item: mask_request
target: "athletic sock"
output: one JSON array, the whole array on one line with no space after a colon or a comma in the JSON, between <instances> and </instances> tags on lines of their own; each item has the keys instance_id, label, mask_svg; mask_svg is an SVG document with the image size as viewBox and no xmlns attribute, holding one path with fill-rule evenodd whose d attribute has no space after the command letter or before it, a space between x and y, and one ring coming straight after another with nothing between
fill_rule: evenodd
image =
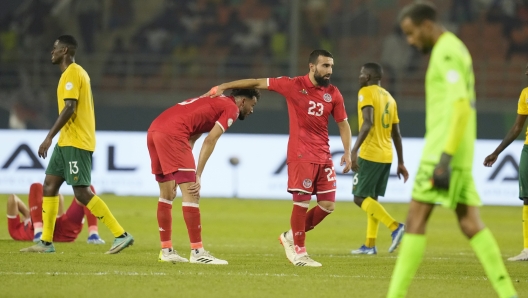
<instances>
[{"instance_id":1,"label":"athletic sock","mask_svg":"<svg viewBox=\"0 0 528 298\"><path fill-rule=\"evenodd\" d=\"M393 272L388 291L387 298L405 297L410 284L422 260L425 251L426 243L426 236L421 234L411 234L405 233L400 246L400 251Z\"/></svg>"},{"instance_id":2,"label":"athletic sock","mask_svg":"<svg viewBox=\"0 0 528 298\"><path fill-rule=\"evenodd\" d=\"M367 222L366 239L365 246L371 248L375 246L378 232L379 224L379 220L368 214L367 215Z\"/></svg>"},{"instance_id":3,"label":"athletic sock","mask_svg":"<svg viewBox=\"0 0 528 298\"><path fill-rule=\"evenodd\" d=\"M523 213L522 217L523 221L523 231L524 245L524 249L528 249L528 205L523 205Z\"/></svg>"},{"instance_id":4,"label":"athletic sock","mask_svg":"<svg viewBox=\"0 0 528 298\"><path fill-rule=\"evenodd\" d=\"M84 214L86 216L88 225L89 235L96 234L98 233L98 224L97 219L90 211L86 206L83 206Z\"/></svg>"},{"instance_id":5,"label":"athletic sock","mask_svg":"<svg viewBox=\"0 0 528 298\"><path fill-rule=\"evenodd\" d=\"M199 204L195 203L186 202L182 202L182 210L184 219L187 227L190 243L191 249L199 249L203 247L201 236L201 220L200 215Z\"/></svg>"},{"instance_id":6,"label":"athletic sock","mask_svg":"<svg viewBox=\"0 0 528 298\"><path fill-rule=\"evenodd\" d=\"M56 219L58 213L59 203L59 196L53 196L51 197L43 197L42 210L42 219L43 227L41 239L44 243L45 242L51 243L53 241L53 237Z\"/></svg>"},{"instance_id":7,"label":"athletic sock","mask_svg":"<svg viewBox=\"0 0 528 298\"><path fill-rule=\"evenodd\" d=\"M157 218L161 243L161 247L164 249L172 248L172 243L171 239L172 233L172 205L173 201L168 200L161 198L159 198L157 209Z\"/></svg>"},{"instance_id":8,"label":"athletic sock","mask_svg":"<svg viewBox=\"0 0 528 298\"><path fill-rule=\"evenodd\" d=\"M309 205L310 204L305 203L301 203L295 202L293 206L290 222L293 235L293 238L296 251L299 249L301 252L301 254L304 249L305 254L305 231L306 215Z\"/></svg>"},{"instance_id":9,"label":"athletic sock","mask_svg":"<svg viewBox=\"0 0 528 298\"><path fill-rule=\"evenodd\" d=\"M480 231L470 239L470 243L484 269L488 278L499 297L517 297L516 292L510 277L502 260L500 250L491 232L488 228L485 228Z\"/></svg>"},{"instance_id":10,"label":"athletic sock","mask_svg":"<svg viewBox=\"0 0 528 298\"><path fill-rule=\"evenodd\" d=\"M311 230L316 226L327 216L333 212L322 208L318 203L316 206L311 209L306 213L305 228L305 232L307 232Z\"/></svg>"},{"instance_id":11,"label":"athletic sock","mask_svg":"<svg viewBox=\"0 0 528 298\"><path fill-rule=\"evenodd\" d=\"M86 206L91 212L91 213L104 223L109 229L115 237L122 237L126 236L125 230L123 229L113 215L108 207L102 199L95 194Z\"/></svg>"},{"instance_id":12,"label":"athletic sock","mask_svg":"<svg viewBox=\"0 0 528 298\"><path fill-rule=\"evenodd\" d=\"M43 231L42 227L43 225L43 218L42 220L43 214L42 208L43 202L43 188L42 184L38 183L33 183L30 187L29 195L28 199L28 203L30 211L30 215L34 230L34 234L36 234Z\"/></svg>"},{"instance_id":13,"label":"athletic sock","mask_svg":"<svg viewBox=\"0 0 528 298\"><path fill-rule=\"evenodd\" d=\"M399 225L389 214L380 203L370 197L364 199L361 207L367 214L372 216L381 222L386 226L392 231L396 230Z\"/></svg>"}]
</instances>

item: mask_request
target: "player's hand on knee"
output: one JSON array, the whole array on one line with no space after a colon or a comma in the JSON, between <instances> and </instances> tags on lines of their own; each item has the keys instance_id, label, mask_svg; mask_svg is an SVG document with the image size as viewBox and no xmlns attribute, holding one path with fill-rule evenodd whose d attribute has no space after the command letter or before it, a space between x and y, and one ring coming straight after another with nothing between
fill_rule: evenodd
<instances>
[{"instance_id":1,"label":"player's hand on knee","mask_svg":"<svg viewBox=\"0 0 528 298\"><path fill-rule=\"evenodd\" d=\"M193 196L198 198L200 197L201 181L201 177L197 175L196 174L196 179L195 183L191 184L188 189L189 193Z\"/></svg>"}]
</instances>

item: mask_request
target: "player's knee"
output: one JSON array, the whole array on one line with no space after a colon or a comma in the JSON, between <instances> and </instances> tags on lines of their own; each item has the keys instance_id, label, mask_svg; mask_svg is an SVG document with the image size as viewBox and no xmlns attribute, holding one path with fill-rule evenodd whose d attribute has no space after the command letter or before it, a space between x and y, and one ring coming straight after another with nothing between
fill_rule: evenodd
<instances>
[{"instance_id":1,"label":"player's knee","mask_svg":"<svg viewBox=\"0 0 528 298\"><path fill-rule=\"evenodd\" d=\"M318 204L320 207L329 212L330 212L334 211L335 207L335 203L330 201L319 201Z\"/></svg>"},{"instance_id":2,"label":"player's knee","mask_svg":"<svg viewBox=\"0 0 528 298\"><path fill-rule=\"evenodd\" d=\"M484 224L478 219L474 219L467 217L459 220L459 225L461 230L465 236L469 239L470 239L475 235L481 230L484 228Z\"/></svg>"},{"instance_id":3,"label":"player's knee","mask_svg":"<svg viewBox=\"0 0 528 298\"><path fill-rule=\"evenodd\" d=\"M361 207L362 204L365 198L356 196L354 196L354 202L357 206Z\"/></svg>"}]
</instances>

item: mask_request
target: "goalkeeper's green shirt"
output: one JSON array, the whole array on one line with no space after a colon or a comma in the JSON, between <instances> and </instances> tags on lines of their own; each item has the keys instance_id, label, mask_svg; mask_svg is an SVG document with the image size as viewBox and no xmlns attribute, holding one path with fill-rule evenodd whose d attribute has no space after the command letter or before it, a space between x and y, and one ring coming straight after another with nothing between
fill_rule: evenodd
<instances>
[{"instance_id":1,"label":"goalkeeper's green shirt","mask_svg":"<svg viewBox=\"0 0 528 298\"><path fill-rule=\"evenodd\" d=\"M421 162L437 164L446 146L449 130L454 109L454 103L459 100L470 101L471 107L468 122L464 130L462 140L453 156L451 167L471 170L473 162L474 145L476 137L476 118L475 103L474 76L471 56L465 45L453 33L446 31L439 38L432 51L426 75L426 125L425 144Z\"/></svg>"}]
</instances>

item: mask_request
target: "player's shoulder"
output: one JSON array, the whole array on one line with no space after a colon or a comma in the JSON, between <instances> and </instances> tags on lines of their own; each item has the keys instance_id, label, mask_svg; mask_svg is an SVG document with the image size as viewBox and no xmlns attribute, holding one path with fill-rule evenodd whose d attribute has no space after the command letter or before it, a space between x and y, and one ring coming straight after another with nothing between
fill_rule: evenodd
<instances>
[{"instance_id":1,"label":"player's shoulder","mask_svg":"<svg viewBox=\"0 0 528 298\"><path fill-rule=\"evenodd\" d=\"M447 31L441 37L437 43L434 47L432 54L431 59L441 63L446 63L453 62L457 60L463 60L469 56L469 52L466 46L454 33Z\"/></svg>"},{"instance_id":2,"label":"player's shoulder","mask_svg":"<svg viewBox=\"0 0 528 298\"><path fill-rule=\"evenodd\" d=\"M64 72L65 75L76 75L82 77L88 77L88 75L86 71L83 67L78 64L74 63L71 63Z\"/></svg>"},{"instance_id":3,"label":"player's shoulder","mask_svg":"<svg viewBox=\"0 0 528 298\"><path fill-rule=\"evenodd\" d=\"M528 87L524 87L526 88L522 89L521 93L521 97L528 97Z\"/></svg>"}]
</instances>

